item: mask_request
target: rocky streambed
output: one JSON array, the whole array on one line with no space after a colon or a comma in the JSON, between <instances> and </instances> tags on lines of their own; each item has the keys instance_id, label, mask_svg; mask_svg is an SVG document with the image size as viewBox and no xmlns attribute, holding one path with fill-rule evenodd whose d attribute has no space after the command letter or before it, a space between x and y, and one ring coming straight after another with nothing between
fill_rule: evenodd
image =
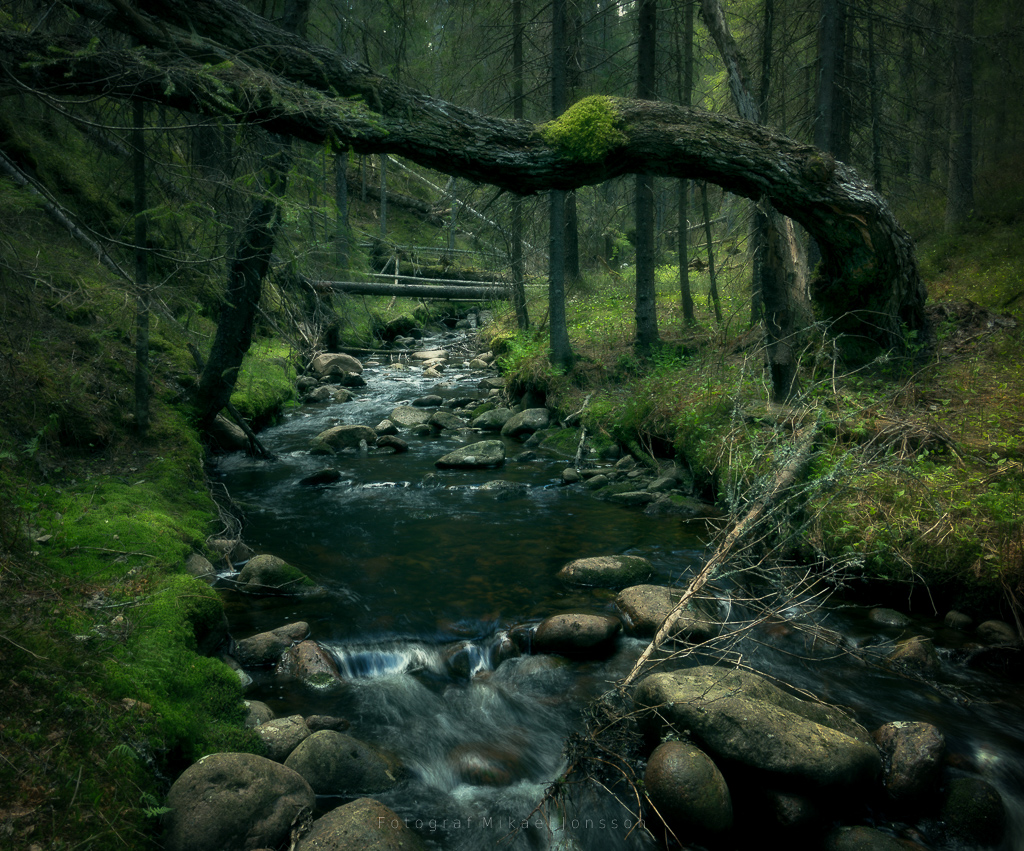
<instances>
[{"instance_id":1,"label":"rocky streambed","mask_svg":"<svg viewBox=\"0 0 1024 851\"><path fill-rule=\"evenodd\" d=\"M673 649L705 644L706 652L671 660L622 693L614 692L702 559L701 518L715 512L696 498L686 472L667 462L653 470L612 446L580 451L580 432L553 419L538 400L507 400L487 354L466 349L469 338L441 335L390 359L362 362L339 353L318 358L301 384L309 402L262 437L278 457L269 463L230 453L219 466L225 483L247 511L246 544L225 540L223 562L190 567L222 587L233 637L228 660L249 685L250 722L266 745L266 756L217 753L190 767L175 783L168 801L167 849L527 848L784 847L847 849L1016 847L1021 838L1020 809L1024 738L1019 686L1011 676L1019 639L1008 624L967 624L955 614L927 621L868 606L792 607L752 628L736 588L723 585L676 617ZM631 733L615 779L587 782L566 756L566 742L585 731L580 711L603 704ZM729 655L711 651L732 634Z\"/></svg>"}]
</instances>

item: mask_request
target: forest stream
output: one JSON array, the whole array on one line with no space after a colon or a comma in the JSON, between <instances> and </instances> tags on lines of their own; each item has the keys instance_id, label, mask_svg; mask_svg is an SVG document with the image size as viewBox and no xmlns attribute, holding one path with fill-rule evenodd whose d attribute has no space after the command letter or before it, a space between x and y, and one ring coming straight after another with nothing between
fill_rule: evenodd
<instances>
[{"instance_id":1,"label":"forest stream","mask_svg":"<svg viewBox=\"0 0 1024 851\"><path fill-rule=\"evenodd\" d=\"M451 363L441 380L390 366L397 355L366 362L365 386L347 403L303 405L260 436L277 459L263 462L236 452L219 461L219 478L246 513L245 540L254 550L279 556L311 576L327 593L309 597L257 597L225 589L231 632L238 639L300 620L310 624L310 636L330 652L344 678L344 687L318 691L266 671L254 671L247 697L267 703L278 716L324 714L348 718L352 735L395 752L409 769L409 778L379 798L435 847L447 849L514 848L604 849L658 847L630 811L606 795L577 800L572 812L535 811L546 790L564 770L564 739L580 725L580 708L627 674L647 641L623 636L610 660L579 662L552 656L509 653L509 631L563 611L614 612L614 591L566 586L554 575L567 561L612 553L641 555L654 565L653 584L683 583L705 556L705 528L599 500L584 488L562 485L562 471L573 459L525 452L520 442L506 439L506 463L498 470L437 470L434 462L461 443L461 437L402 434L410 451L399 454L368 452L326 458L309 454L309 439L338 423L376 425L398 406L432 392L448 399L483 399L479 373ZM960 660L967 636L944 627L941 613L931 620L914 617L912 632L933 638L942 662L941 686L921 682L828 648L812 653L787 631L746 639L741 651L746 665L850 710L869 731L889 721L928 721L943 731L950 754L994 785L1002 794L1011 824L1003 849L1024 848L1024 694L1021 686L966 667ZM814 621L854 648L896 640L908 629L880 626L867 617L868 607L836 604L804 611L797 601L787 616ZM340 480L315 488L299 481L330 464L341 472ZM877 825L900 835L915 835L896 813L878 813ZM480 486L497 479L517 486L494 491ZM726 596L720 602L724 615L741 618ZM459 338L429 340L432 347L455 345Z\"/></svg>"}]
</instances>

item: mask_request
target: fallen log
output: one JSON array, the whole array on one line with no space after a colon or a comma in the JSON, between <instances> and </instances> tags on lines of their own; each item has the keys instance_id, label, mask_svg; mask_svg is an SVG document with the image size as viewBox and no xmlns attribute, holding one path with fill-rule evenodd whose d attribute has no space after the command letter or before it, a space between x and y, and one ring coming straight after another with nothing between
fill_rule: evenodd
<instances>
[{"instance_id":1,"label":"fallen log","mask_svg":"<svg viewBox=\"0 0 1024 851\"><path fill-rule=\"evenodd\" d=\"M321 281L313 283L314 288L324 292L329 291L360 295L398 296L398 297L460 301L467 300L509 300L511 296L511 288L504 284L488 286L445 283L445 285L405 284L398 283Z\"/></svg>"}]
</instances>

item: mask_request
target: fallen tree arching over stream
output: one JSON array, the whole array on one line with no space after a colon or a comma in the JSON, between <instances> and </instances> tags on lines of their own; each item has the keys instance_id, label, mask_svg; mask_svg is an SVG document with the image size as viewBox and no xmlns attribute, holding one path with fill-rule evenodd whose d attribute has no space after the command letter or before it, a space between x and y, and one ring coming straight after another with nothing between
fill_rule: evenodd
<instances>
[{"instance_id":1,"label":"fallen tree arching over stream","mask_svg":"<svg viewBox=\"0 0 1024 851\"><path fill-rule=\"evenodd\" d=\"M67 34L28 33L9 27L0 30L6 92L24 87L48 96L102 96L158 102L189 111L258 124L273 132L356 152L393 153L446 173L525 194L597 183L623 174L640 173L708 180L744 197L767 201L806 228L821 246L823 261L813 292L823 314L839 331L869 338L885 347L903 349L910 333L926 337L925 291L916 266L912 242L881 197L850 168L816 149L749 122L671 104L619 98L587 98L548 126L484 116L416 91L274 25L231 0L196 0L173 4L142 0L135 9L119 2L107 7L80 0L67 5L109 28L129 33L144 47L128 48L119 38L96 39L81 27Z\"/></svg>"}]
</instances>

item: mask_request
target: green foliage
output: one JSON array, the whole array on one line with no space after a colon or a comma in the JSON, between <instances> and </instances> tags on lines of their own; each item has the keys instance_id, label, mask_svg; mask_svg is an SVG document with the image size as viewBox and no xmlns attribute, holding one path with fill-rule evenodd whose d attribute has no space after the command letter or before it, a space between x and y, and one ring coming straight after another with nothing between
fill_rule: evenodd
<instances>
[{"instance_id":1,"label":"green foliage","mask_svg":"<svg viewBox=\"0 0 1024 851\"><path fill-rule=\"evenodd\" d=\"M626 138L622 130L622 122L616 111L614 99L596 95L582 99L565 111L559 118L540 126L539 131L543 139L567 159L588 163L600 161L618 146L624 143Z\"/></svg>"},{"instance_id":2,"label":"green foliage","mask_svg":"<svg viewBox=\"0 0 1024 851\"><path fill-rule=\"evenodd\" d=\"M255 342L244 358L230 401L247 420L258 422L266 422L278 414L294 399L296 371L294 366L292 353L286 344L271 339L262 339Z\"/></svg>"}]
</instances>

